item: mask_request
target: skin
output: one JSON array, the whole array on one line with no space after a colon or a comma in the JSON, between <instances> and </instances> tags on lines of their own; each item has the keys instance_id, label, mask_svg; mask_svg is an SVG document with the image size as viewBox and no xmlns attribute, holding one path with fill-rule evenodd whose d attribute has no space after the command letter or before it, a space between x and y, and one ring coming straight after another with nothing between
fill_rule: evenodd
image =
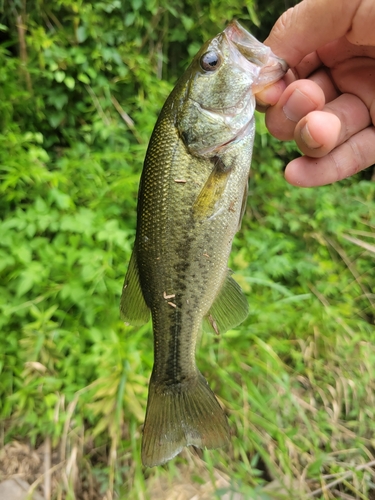
<instances>
[{"instance_id":1,"label":"skin","mask_svg":"<svg viewBox=\"0 0 375 500\"><path fill-rule=\"evenodd\" d=\"M297 186L308 187L325 185L351 176L375 163L375 2L371 0L303 0L300 4L288 10L278 19L265 43L277 55L286 60L290 68L284 79L257 94L258 110L266 112L266 124L271 133L280 140L294 140L304 155L288 164L285 171L286 181Z\"/></svg>"}]
</instances>

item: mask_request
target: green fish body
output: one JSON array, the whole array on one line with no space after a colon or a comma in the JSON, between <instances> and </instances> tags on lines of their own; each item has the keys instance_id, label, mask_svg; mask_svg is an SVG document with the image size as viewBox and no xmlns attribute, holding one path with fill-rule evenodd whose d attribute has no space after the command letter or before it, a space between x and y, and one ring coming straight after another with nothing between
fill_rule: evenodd
<instances>
[{"instance_id":1,"label":"green fish body","mask_svg":"<svg viewBox=\"0 0 375 500\"><path fill-rule=\"evenodd\" d=\"M151 377L142 446L142 462L147 466L159 465L173 458L186 446L216 448L228 443L229 429L225 413L196 365L195 357L196 346L205 317L217 333L222 333L242 322L248 314L248 303L239 286L231 277L227 265L233 238L239 227L247 198L247 187L254 137L255 92L282 77L286 70L285 63L273 55L269 48L260 43L234 21L221 33L204 45L179 81L164 105L150 140L140 184L137 214L137 230L133 253L125 280L121 302L121 312L123 320L136 326L145 323L151 314L154 334L154 365Z\"/></svg>"}]
</instances>

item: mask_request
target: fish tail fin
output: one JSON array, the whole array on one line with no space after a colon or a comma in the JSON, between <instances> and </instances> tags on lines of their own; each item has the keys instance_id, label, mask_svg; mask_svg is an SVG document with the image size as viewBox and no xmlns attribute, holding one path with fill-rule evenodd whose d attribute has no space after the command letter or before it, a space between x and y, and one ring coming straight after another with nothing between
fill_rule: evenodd
<instances>
[{"instance_id":1,"label":"fish tail fin","mask_svg":"<svg viewBox=\"0 0 375 500\"><path fill-rule=\"evenodd\" d=\"M198 371L198 377L190 384L177 384L169 386L159 386L151 380L142 442L142 461L144 465L150 467L163 464L177 455L186 446L193 445L198 447L211 449L221 447L229 443L229 428L226 415L204 377Z\"/></svg>"}]
</instances>

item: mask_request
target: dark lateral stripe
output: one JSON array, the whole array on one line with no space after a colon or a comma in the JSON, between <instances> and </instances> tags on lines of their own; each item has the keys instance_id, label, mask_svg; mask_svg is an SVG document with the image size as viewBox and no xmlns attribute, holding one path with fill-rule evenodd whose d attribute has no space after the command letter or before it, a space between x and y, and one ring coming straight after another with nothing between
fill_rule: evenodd
<instances>
[{"instance_id":1,"label":"dark lateral stripe","mask_svg":"<svg viewBox=\"0 0 375 500\"><path fill-rule=\"evenodd\" d=\"M180 304L176 303L177 308L169 313L175 317L172 319L169 330L168 355L166 362L166 375L167 379L166 381L167 385L171 384L172 385L181 382L182 371L181 362L181 331L182 329Z\"/></svg>"}]
</instances>

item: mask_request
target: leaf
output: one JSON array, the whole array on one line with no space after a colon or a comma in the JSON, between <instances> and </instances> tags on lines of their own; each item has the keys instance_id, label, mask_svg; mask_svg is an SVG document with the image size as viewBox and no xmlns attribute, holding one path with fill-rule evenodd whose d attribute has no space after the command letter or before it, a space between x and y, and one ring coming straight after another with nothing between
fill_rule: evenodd
<instances>
[{"instance_id":1,"label":"leaf","mask_svg":"<svg viewBox=\"0 0 375 500\"><path fill-rule=\"evenodd\" d=\"M46 274L45 270L40 262L30 262L25 270L20 273L19 280L17 288L17 298L22 296L32 289L34 285L42 281Z\"/></svg>"},{"instance_id":2,"label":"leaf","mask_svg":"<svg viewBox=\"0 0 375 500\"><path fill-rule=\"evenodd\" d=\"M56 81L60 83L64 81L66 75L64 71L57 71L54 73L54 77Z\"/></svg>"},{"instance_id":3,"label":"leaf","mask_svg":"<svg viewBox=\"0 0 375 500\"><path fill-rule=\"evenodd\" d=\"M82 83L89 84L90 82L90 78L84 73L79 73L78 77L77 77L79 81L84 82Z\"/></svg>"},{"instance_id":4,"label":"leaf","mask_svg":"<svg viewBox=\"0 0 375 500\"><path fill-rule=\"evenodd\" d=\"M48 120L50 124L53 128L57 128L62 122L64 119L66 115L66 113L62 111L58 112L51 112L48 116Z\"/></svg>"},{"instance_id":5,"label":"leaf","mask_svg":"<svg viewBox=\"0 0 375 500\"><path fill-rule=\"evenodd\" d=\"M75 85L75 81L73 77L69 76L66 76L64 80L65 85L70 89L74 89Z\"/></svg>"},{"instance_id":6,"label":"leaf","mask_svg":"<svg viewBox=\"0 0 375 500\"><path fill-rule=\"evenodd\" d=\"M86 40L87 36L87 32L86 27L81 25L82 26L79 26L76 32L77 38L78 43L82 43Z\"/></svg>"}]
</instances>

